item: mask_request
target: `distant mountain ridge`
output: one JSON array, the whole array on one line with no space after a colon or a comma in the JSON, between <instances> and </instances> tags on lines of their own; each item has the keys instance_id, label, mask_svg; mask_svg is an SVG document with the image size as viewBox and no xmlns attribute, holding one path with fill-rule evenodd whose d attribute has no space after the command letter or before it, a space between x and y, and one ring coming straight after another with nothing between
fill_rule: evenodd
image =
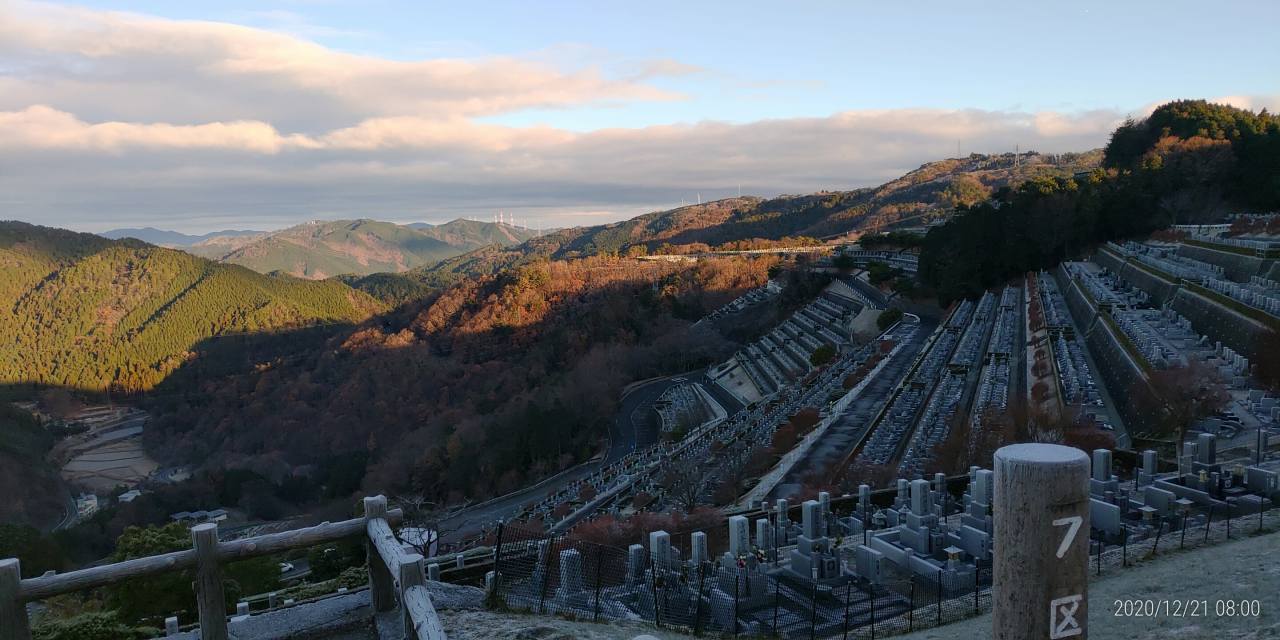
<instances>
[{"instance_id":1,"label":"distant mountain ridge","mask_svg":"<svg viewBox=\"0 0 1280 640\"><path fill-rule=\"evenodd\" d=\"M0 342L0 385L56 386L95 391L109 389L128 392L148 389L191 357L204 338L306 327L356 323L383 309L384 305L338 281L314 282L259 274L238 266L222 264L132 239L111 240L95 235L14 222L0 222L0 303L9 313L0 314L0 333L9 338Z\"/></svg>"},{"instance_id":2,"label":"distant mountain ridge","mask_svg":"<svg viewBox=\"0 0 1280 640\"><path fill-rule=\"evenodd\" d=\"M180 247L185 248L215 239L262 235L267 232L251 230L222 230L199 235L192 235L174 231L158 229L153 227L144 227L140 228L122 228L109 230L98 234L102 237L115 240L129 238L135 239L152 244L171 248Z\"/></svg>"},{"instance_id":3,"label":"distant mountain ridge","mask_svg":"<svg viewBox=\"0 0 1280 640\"><path fill-rule=\"evenodd\" d=\"M645 214L628 220L602 225L557 230L507 248L488 246L404 274L429 283L449 282L467 275L487 274L541 259L559 259L630 252L678 252L746 246L755 241L779 241L789 238L824 238L944 220L956 206L980 202L998 190L1039 177L1066 176L1098 167L1103 154L1100 149L1082 153L1044 154L1033 152L990 155L977 154L927 163L910 172L877 187L802 195L785 195L767 199L749 196L725 199Z\"/></svg>"},{"instance_id":4,"label":"distant mountain ridge","mask_svg":"<svg viewBox=\"0 0 1280 640\"><path fill-rule=\"evenodd\" d=\"M278 272L309 279L321 279L342 275L366 275L383 272L401 272L435 263L490 244L514 245L534 237L534 231L508 225L458 219L441 225L403 225L367 219L311 222L274 232L231 250L218 257L219 261L241 265L262 273Z\"/></svg>"}]
</instances>

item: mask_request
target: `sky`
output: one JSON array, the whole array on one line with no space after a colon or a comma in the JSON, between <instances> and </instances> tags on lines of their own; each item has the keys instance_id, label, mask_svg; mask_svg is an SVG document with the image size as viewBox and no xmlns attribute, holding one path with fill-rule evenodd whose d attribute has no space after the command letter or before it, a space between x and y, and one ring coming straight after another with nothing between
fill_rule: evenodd
<instances>
[{"instance_id":1,"label":"sky","mask_svg":"<svg viewBox=\"0 0 1280 640\"><path fill-rule=\"evenodd\" d=\"M993 2L663 2L636 3L337 0L38 3L0 0L0 217L89 231L145 225L194 233L223 229L274 229L309 220L366 217L402 222L492 218L499 210L530 228L595 224L740 192L761 196L874 186L932 160L971 153L1083 151L1103 145L1116 123L1175 98L1207 98L1249 108L1280 108L1280 2Z\"/></svg>"}]
</instances>

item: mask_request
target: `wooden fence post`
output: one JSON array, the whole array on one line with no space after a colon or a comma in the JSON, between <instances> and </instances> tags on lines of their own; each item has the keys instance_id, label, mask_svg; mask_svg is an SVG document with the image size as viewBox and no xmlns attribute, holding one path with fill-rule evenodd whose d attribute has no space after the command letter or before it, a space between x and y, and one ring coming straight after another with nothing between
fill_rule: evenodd
<instances>
[{"instance_id":1,"label":"wooden fence post","mask_svg":"<svg viewBox=\"0 0 1280 640\"><path fill-rule=\"evenodd\" d=\"M378 550L370 538L368 532L368 523L375 519L385 519L387 512L387 501L384 495L364 497L363 504L365 513L366 531L365 537L371 599L375 611L382 612L393 610L396 605L395 590L391 574Z\"/></svg>"},{"instance_id":2,"label":"wooden fence post","mask_svg":"<svg viewBox=\"0 0 1280 640\"><path fill-rule=\"evenodd\" d=\"M201 640L226 640L228 636L226 610L221 568L218 553L218 532L216 523L206 523L197 525L190 530L197 559L197 577L196 582L200 635Z\"/></svg>"},{"instance_id":3,"label":"wooden fence post","mask_svg":"<svg viewBox=\"0 0 1280 640\"><path fill-rule=\"evenodd\" d=\"M994 490L993 639L1002 640L1036 638L1084 640L1088 637L1087 576L1089 560L1089 458L1082 450L1058 445L1036 443L1008 445L996 451L994 458Z\"/></svg>"},{"instance_id":4,"label":"wooden fence post","mask_svg":"<svg viewBox=\"0 0 1280 640\"><path fill-rule=\"evenodd\" d=\"M25 604L20 598L21 577L19 560L14 558L0 560L0 640L30 640L31 637Z\"/></svg>"},{"instance_id":5,"label":"wooden fence post","mask_svg":"<svg viewBox=\"0 0 1280 640\"><path fill-rule=\"evenodd\" d=\"M411 587L425 586L424 559L420 554L409 554L401 557L398 573L400 588L400 599L404 622L405 638L416 638L417 636L410 609L409 599L406 595Z\"/></svg>"}]
</instances>

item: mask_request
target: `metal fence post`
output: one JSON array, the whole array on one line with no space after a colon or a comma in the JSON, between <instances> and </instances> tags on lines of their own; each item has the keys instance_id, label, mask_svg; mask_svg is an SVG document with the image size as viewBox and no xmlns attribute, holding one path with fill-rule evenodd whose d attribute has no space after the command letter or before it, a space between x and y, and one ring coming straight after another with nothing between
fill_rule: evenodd
<instances>
[{"instance_id":1,"label":"metal fence post","mask_svg":"<svg viewBox=\"0 0 1280 640\"><path fill-rule=\"evenodd\" d=\"M595 575L595 587L593 611L593 622L598 622L599 618L600 610L601 580L601 568L603 563L605 547L600 546L595 546L597 559Z\"/></svg>"},{"instance_id":2,"label":"metal fence post","mask_svg":"<svg viewBox=\"0 0 1280 640\"><path fill-rule=\"evenodd\" d=\"M975 558L974 585L974 614L979 615L980 611L979 595L980 591L979 575L980 571L980 559Z\"/></svg>"},{"instance_id":3,"label":"metal fence post","mask_svg":"<svg viewBox=\"0 0 1280 640\"><path fill-rule=\"evenodd\" d=\"M1122 536L1122 567L1127 567L1127 527L1121 522Z\"/></svg>"},{"instance_id":4,"label":"metal fence post","mask_svg":"<svg viewBox=\"0 0 1280 640\"><path fill-rule=\"evenodd\" d=\"M847 640L849 627L849 617L851 600L851 596L850 592L853 587L853 583L848 583L846 587L844 599L843 630L842 640ZM776 634L776 622L775 624L775 636Z\"/></svg>"},{"instance_id":5,"label":"metal fence post","mask_svg":"<svg viewBox=\"0 0 1280 640\"><path fill-rule=\"evenodd\" d=\"M649 555L649 559L651 594L653 600L654 616L654 620L655 626L661 627L661 620L659 614L659 607L657 589L658 574L656 566L653 561L653 551Z\"/></svg>"},{"instance_id":6,"label":"metal fence post","mask_svg":"<svg viewBox=\"0 0 1280 640\"><path fill-rule=\"evenodd\" d=\"M1231 510L1229 505L1227 510L1226 525L1226 538L1229 540L1231 537L1231 529L1232 515Z\"/></svg>"},{"instance_id":7,"label":"metal fence post","mask_svg":"<svg viewBox=\"0 0 1280 640\"><path fill-rule=\"evenodd\" d=\"M814 640L815 636L816 626L817 598L817 588L818 584L815 579L812 584L811 597L811 609L810 632L809 636L810 640Z\"/></svg>"},{"instance_id":8,"label":"metal fence post","mask_svg":"<svg viewBox=\"0 0 1280 640\"><path fill-rule=\"evenodd\" d=\"M197 558L197 597L201 640L224 640L228 637L225 598L222 579L222 572L218 557L218 536L216 523L203 523L190 529Z\"/></svg>"},{"instance_id":9,"label":"metal fence post","mask_svg":"<svg viewBox=\"0 0 1280 640\"><path fill-rule=\"evenodd\" d=\"M1180 549L1185 549L1185 542L1187 526L1188 513L1186 509L1184 509L1182 514L1181 521L1180 544Z\"/></svg>"},{"instance_id":10,"label":"metal fence post","mask_svg":"<svg viewBox=\"0 0 1280 640\"><path fill-rule=\"evenodd\" d=\"M502 564L503 541L505 529L505 524L503 520L499 519L497 526L493 563L494 563L494 576L492 588L493 592L493 602L496 604L501 596Z\"/></svg>"},{"instance_id":11,"label":"metal fence post","mask_svg":"<svg viewBox=\"0 0 1280 640\"><path fill-rule=\"evenodd\" d=\"M870 617L871 639L874 640L875 636L876 612L875 606L876 598L876 593L874 585L872 584L870 598Z\"/></svg>"},{"instance_id":12,"label":"metal fence post","mask_svg":"<svg viewBox=\"0 0 1280 640\"><path fill-rule=\"evenodd\" d=\"M774 635L778 635L778 618L780 599L780 583L775 578L774 583L774 599L773 614L772 627Z\"/></svg>"},{"instance_id":13,"label":"metal fence post","mask_svg":"<svg viewBox=\"0 0 1280 640\"><path fill-rule=\"evenodd\" d=\"M913 631L913 625L914 611L916 607L916 602L915 598L916 592L916 578L913 573L910 578L910 585L909 596L910 602L907 614L908 624L908 632Z\"/></svg>"},{"instance_id":14,"label":"metal fence post","mask_svg":"<svg viewBox=\"0 0 1280 640\"><path fill-rule=\"evenodd\" d=\"M738 620L740 588L741 569L740 568L735 576L735 585L733 614L733 629L732 631L735 638L738 634Z\"/></svg>"},{"instance_id":15,"label":"metal fence post","mask_svg":"<svg viewBox=\"0 0 1280 640\"><path fill-rule=\"evenodd\" d=\"M941 626L942 622L942 608L943 602L942 579L942 569L938 570L936 581L937 606L936 617L936 622L935 626ZM874 595L874 585L871 589Z\"/></svg>"},{"instance_id":16,"label":"metal fence post","mask_svg":"<svg viewBox=\"0 0 1280 640\"><path fill-rule=\"evenodd\" d=\"M1097 541L1098 545L1097 558L1097 575L1101 575L1101 570L1102 566L1101 562L1102 558L1102 554L1104 549L1104 543L1101 537L1100 533ZM1086 565L1086 576L1087 574L1087 563Z\"/></svg>"},{"instance_id":17,"label":"metal fence post","mask_svg":"<svg viewBox=\"0 0 1280 640\"><path fill-rule=\"evenodd\" d=\"M1204 535L1204 539L1202 545L1207 545L1209 536L1210 525L1212 520L1213 510L1213 505L1209 504L1209 509L1206 520Z\"/></svg>"},{"instance_id":18,"label":"metal fence post","mask_svg":"<svg viewBox=\"0 0 1280 640\"><path fill-rule=\"evenodd\" d=\"M703 591L704 587L705 573L707 563L705 560L699 564L699 577L698 588L695 601L694 620L693 628L694 630L694 635L700 635L700 630L701 612Z\"/></svg>"},{"instance_id":19,"label":"metal fence post","mask_svg":"<svg viewBox=\"0 0 1280 640\"><path fill-rule=\"evenodd\" d=\"M385 519L387 512L387 500L384 495L364 497L363 502L366 530L365 543L371 598L375 611L382 612L393 610L396 605L393 580L390 572L368 533L368 523L376 519Z\"/></svg>"},{"instance_id":20,"label":"metal fence post","mask_svg":"<svg viewBox=\"0 0 1280 640\"><path fill-rule=\"evenodd\" d=\"M541 563L541 583L539 586L539 599L538 614L544 613L545 601L547 588L549 584L549 576L551 572L551 559L555 551L555 540L554 536L550 538L545 559L539 557L538 559Z\"/></svg>"},{"instance_id":21,"label":"metal fence post","mask_svg":"<svg viewBox=\"0 0 1280 640\"><path fill-rule=\"evenodd\" d=\"M1158 545L1160 540L1162 536L1163 526L1163 519L1158 521L1158 526L1157 535L1153 543L1151 557L1155 557L1158 552Z\"/></svg>"},{"instance_id":22,"label":"metal fence post","mask_svg":"<svg viewBox=\"0 0 1280 640\"><path fill-rule=\"evenodd\" d=\"M1265 498L1260 497L1259 501L1259 505L1258 532L1261 532L1263 530L1264 522L1264 512Z\"/></svg>"},{"instance_id":23,"label":"metal fence post","mask_svg":"<svg viewBox=\"0 0 1280 640\"><path fill-rule=\"evenodd\" d=\"M20 562L17 558L0 559L0 640L30 640L31 634L25 604L20 598L21 581Z\"/></svg>"}]
</instances>

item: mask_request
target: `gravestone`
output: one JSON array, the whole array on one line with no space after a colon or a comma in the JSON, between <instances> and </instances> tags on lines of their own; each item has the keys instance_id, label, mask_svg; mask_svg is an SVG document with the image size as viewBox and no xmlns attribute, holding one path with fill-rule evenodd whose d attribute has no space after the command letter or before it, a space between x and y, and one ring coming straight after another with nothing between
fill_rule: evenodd
<instances>
[{"instance_id":1,"label":"gravestone","mask_svg":"<svg viewBox=\"0 0 1280 640\"><path fill-rule=\"evenodd\" d=\"M748 519L744 516L731 516L728 523L729 527L729 553L736 558L748 554L750 550L750 540L748 524Z\"/></svg>"},{"instance_id":2,"label":"gravestone","mask_svg":"<svg viewBox=\"0 0 1280 640\"><path fill-rule=\"evenodd\" d=\"M693 532L690 537L691 547L691 562L696 568L708 560L707 535L703 532Z\"/></svg>"},{"instance_id":3,"label":"gravestone","mask_svg":"<svg viewBox=\"0 0 1280 640\"><path fill-rule=\"evenodd\" d=\"M575 549L570 549L559 552L560 563L560 583L557 593L559 597L566 598L583 590L582 571L583 566L581 553Z\"/></svg>"}]
</instances>

